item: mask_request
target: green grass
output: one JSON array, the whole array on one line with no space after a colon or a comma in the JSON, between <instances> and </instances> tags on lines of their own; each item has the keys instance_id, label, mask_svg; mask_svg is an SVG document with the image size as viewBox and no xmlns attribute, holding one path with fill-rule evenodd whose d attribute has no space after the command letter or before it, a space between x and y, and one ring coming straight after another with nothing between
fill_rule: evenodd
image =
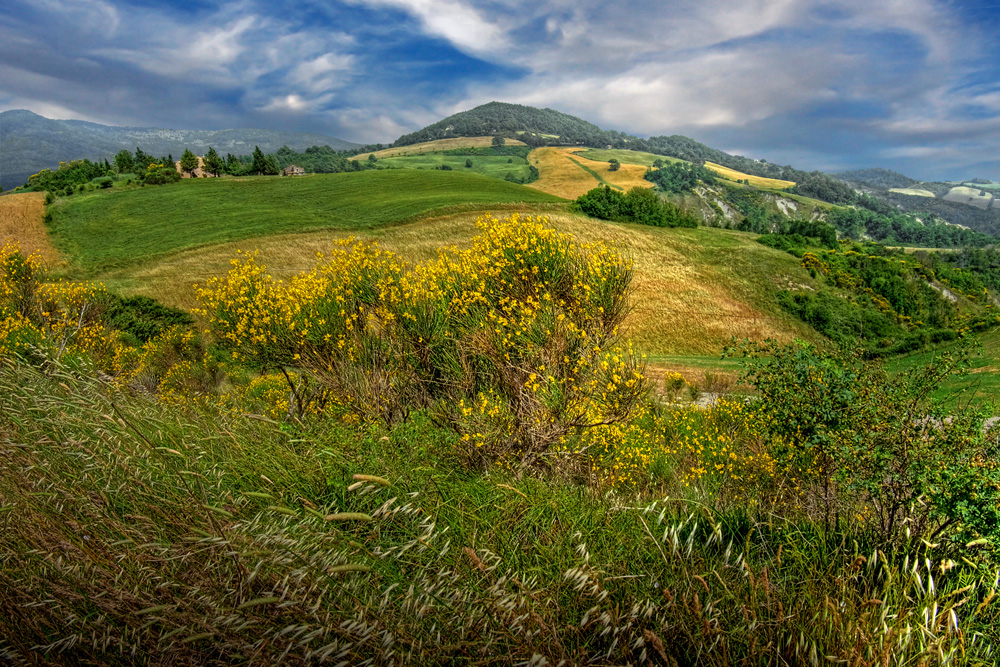
<instances>
[{"instance_id":1,"label":"green grass","mask_svg":"<svg viewBox=\"0 0 1000 667\"><path fill-rule=\"evenodd\" d=\"M958 407L966 405L987 405L992 403L995 409L1000 406L1000 328L980 334L976 339L981 346L973 349L969 372L960 376L949 377L935 393L935 398L944 402L946 406ZM887 364L890 370L897 372L917 369L929 363L934 356L947 352L955 352L962 343L949 343L930 350L925 350L891 360Z\"/></svg>"},{"instance_id":2,"label":"green grass","mask_svg":"<svg viewBox=\"0 0 1000 667\"><path fill-rule=\"evenodd\" d=\"M269 177L185 180L175 184L122 191L98 191L59 200L50 209L54 216L49 228L57 248L71 258L76 270L87 274L140 263L183 250L256 237L329 229L361 230L409 220L434 212L519 202L550 204L563 200L529 188L476 174L411 170L384 170L290 178Z\"/></svg>"},{"instance_id":3,"label":"green grass","mask_svg":"<svg viewBox=\"0 0 1000 667\"><path fill-rule=\"evenodd\" d=\"M680 159L646 152L621 149L589 149L577 153L576 155L593 161L606 162L616 158L621 164L633 164L651 167L656 160L661 160L666 163L686 162Z\"/></svg>"},{"instance_id":4,"label":"green grass","mask_svg":"<svg viewBox=\"0 0 1000 667\"><path fill-rule=\"evenodd\" d=\"M488 475L464 469L451 454L455 438L418 413L410 423L390 430L325 423L295 428L219 409L183 410L52 367L44 371L0 362L0 390L6 398L0 421L0 658L14 664L152 664L151 656L169 656L173 664L313 664L325 650L337 661L430 665L591 664L771 665L778 646L784 664L813 665L810 656L835 656L847 664L935 664L940 652L961 657L951 664L993 664L996 615L990 571L978 576L959 562L947 575L902 555L859 532L825 535L819 520L747 509L745 498L721 503L711 492L680 489L676 479L663 489L673 500L621 497L594 486L494 471ZM356 474L379 475L389 484L353 481ZM367 515L348 521L324 518L343 511ZM921 554L916 539L906 551Z\"/></svg>"},{"instance_id":5,"label":"green grass","mask_svg":"<svg viewBox=\"0 0 1000 667\"><path fill-rule=\"evenodd\" d=\"M494 178L505 179L508 175L519 180L530 178L530 172L526 159L515 156L458 156L441 153L426 153L417 155L384 158L380 160L380 164L395 168L416 169L434 169L442 165L448 165L455 171L467 173L475 173ZM471 160L473 165L470 169L466 167L466 160Z\"/></svg>"}]
</instances>

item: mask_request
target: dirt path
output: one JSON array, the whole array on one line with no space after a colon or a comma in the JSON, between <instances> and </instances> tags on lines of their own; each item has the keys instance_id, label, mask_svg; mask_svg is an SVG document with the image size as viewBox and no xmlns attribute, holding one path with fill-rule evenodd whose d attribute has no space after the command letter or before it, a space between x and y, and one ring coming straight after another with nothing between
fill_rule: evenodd
<instances>
[{"instance_id":1,"label":"dirt path","mask_svg":"<svg viewBox=\"0 0 1000 667\"><path fill-rule=\"evenodd\" d=\"M24 253L39 253L45 262L51 266L61 262L61 257L49 240L43 219L45 211L45 192L31 192L27 193L13 194L0 197L0 246L12 241L19 244Z\"/></svg>"}]
</instances>

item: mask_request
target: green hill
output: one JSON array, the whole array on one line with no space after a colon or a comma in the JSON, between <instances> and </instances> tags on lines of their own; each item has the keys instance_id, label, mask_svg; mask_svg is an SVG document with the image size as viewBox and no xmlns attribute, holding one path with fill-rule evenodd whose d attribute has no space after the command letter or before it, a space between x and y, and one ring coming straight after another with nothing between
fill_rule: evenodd
<instances>
[{"instance_id":1,"label":"green hill","mask_svg":"<svg viewBox=\"0 0 1000 667\"><path fill-rule=\"evenodd\" d=\"M187 180L165 187L99 191L58 200L52 208L51 234L58 249L71 258L74 266L86 274L139 263L183 250L250 238L327 229L356 230L396 223L434 211L515 203L556 204L562 199L498 179L468 173L412 170L372 171L315 175L303 178L261 177Z\"/></svg>"}]
</instances>

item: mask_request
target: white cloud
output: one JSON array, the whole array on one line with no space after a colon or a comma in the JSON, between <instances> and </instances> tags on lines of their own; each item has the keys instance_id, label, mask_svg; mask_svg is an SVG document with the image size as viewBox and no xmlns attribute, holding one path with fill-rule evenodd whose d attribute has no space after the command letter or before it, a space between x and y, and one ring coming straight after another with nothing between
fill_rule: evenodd
<instances>
[{"instance_id":1,"label":"white cloud","mask_svg":"<svg viewBox=\"0 0 1000 667\"><path fill-rule=\"evenodd\" d=\"M470 4L457 0L346 0L353 4L363 4L374 7L389 7L405 11L418 19L426 33L445 39L459 49L464 51L482 55L502 51L507 44L507 37L505 31L497 21L487 18L486 13L478 10Z\"/></svg>"}]
</instances>

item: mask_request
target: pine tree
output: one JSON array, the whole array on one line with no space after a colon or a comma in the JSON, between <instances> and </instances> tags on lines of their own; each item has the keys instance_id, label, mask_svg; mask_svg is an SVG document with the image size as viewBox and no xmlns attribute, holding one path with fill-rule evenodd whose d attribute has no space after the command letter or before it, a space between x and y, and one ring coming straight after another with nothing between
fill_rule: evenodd
<instances>
[{"instance_id":1,"label":"pine tree","mask_svg":"<svg viewBox=\"0 0 1000 667\"><path fill-rule=\"evenodd\" d=\"M185 149L180 161L181 170L186 173L191 174L198 168L199 164L198 157L188 149Z\"/></svg>"},{"instance_id":2,"label":"pine tree","mask_svg":"<svg viewBox=\"0 0 1000 667\"><path fill-rule=\"evenodd\" d=\"M205 171L217 177L225 168L225 164L217 152L214 147L210 147L203 159L203 164Z\"/></svg>"}]
</instances>

